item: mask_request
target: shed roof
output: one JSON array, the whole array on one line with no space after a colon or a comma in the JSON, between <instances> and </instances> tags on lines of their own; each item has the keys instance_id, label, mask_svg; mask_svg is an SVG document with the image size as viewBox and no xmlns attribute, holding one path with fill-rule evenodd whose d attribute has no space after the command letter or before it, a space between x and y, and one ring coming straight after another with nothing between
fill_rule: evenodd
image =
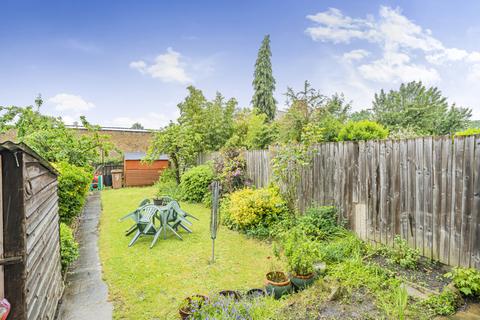
<instances>
[{"instance_id":1,"label":"shed roof","mask_svg":"<svg viewBox=\"0 0 480 320\"><path fill-rule=\"evenodd\" d=\"M145 152L125 152L124 155L124 159L127 160L142 160L145 158L146 154ZM168 155L164 154L159 155L156 160L169 160Z\"/></svg>"},{"instance_id":2,"label":"shed roof","mask_svg":"<svg viewBox=\"0 0 480 320\"><path fill-rule=\"evenodd\" d=\"M39 155L32 149L25 144L23 143L15 143L10 141L7 141L0 143L0 151L6 150L14 152L15 151L21 151L28 154L38 160L43 166L56 175L58 175L57 171L49 162Z\"/></svg>"}]
</instances>

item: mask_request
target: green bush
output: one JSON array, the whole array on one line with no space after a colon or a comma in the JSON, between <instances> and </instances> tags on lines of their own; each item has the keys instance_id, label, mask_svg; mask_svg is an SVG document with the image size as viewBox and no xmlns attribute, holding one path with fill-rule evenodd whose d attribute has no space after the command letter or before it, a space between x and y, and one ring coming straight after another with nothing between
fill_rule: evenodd
<instances>
[{"instance_id":1,"label":"green bush","mask_svg":"<svg viewBox=\"0 0 480 320\"><path fill-rule=\"evenodd\" d=\"M55 163L55 167L59 172L58 183L59 211L60 221L70 224L75 217L80 213L85 202L89 186L92 180L93 175L89 168L80 167L64 162Z\"/></svg>"},{"instance_id":2,"label":"green bush","mask_svg":"<svg viewBox=\"0 0 480 320\"><path fill-rule=\"evenodd\" d=\"M64 223L60 223L60 239L61 257L61 261L62 269L64 270L74 261L78 258L79 253L78 248L78 244L75 240L73 236L72 230L69 226Z\"/></svg>"},{"instance_id":3,"label":"green bush","mask_svg":"<svg viewBox=\"0 0 480 320\"><path fill-rule=\"evenodd\" d=\"M380 124L376 122L367 120L361 121L351 121L346 124L340 131L338 135L338 141L357 141L368 140L383 139L387 137L389 133L387 129Z\"/></svg>"},{"instance_id":4,"label":"green bush","mask_svg":"<svg viewBox=\"0 0 480 320\"><path fill-rule=\"evenodd\" d=\"M458 302L458 298L459 298L455 292L448 288L445 288L440 294L436 295L432 295L425 300L421 302L421 306L422 305L429 309L432 314L433 315L446 316L454 314L457 308Z\"/></svg>"},{"instance_id":5,"label":"green bush","mask_svg":"<svg viewBox=\"0 0 480 320\"><path fill-rule=\"evenodd\" d=\"M201 202L204 198L208 191L209 186L213 180L214 176L213 169L208 165L201 165L192 168L188 170L183 174L181 178L181 182L179 186L182 194L182 199L186 201L193 202Z\"/></svg>"},{"instance_id":6,"label":"green bush","mask_svg":"<svg viewBox=\"0 0 480 320\"><path fill-rule=\"evenodd\" d=\"M410 248L406 240L402 239L398 234L394 239L394 248L388 248L385 250L389 262L397 264L407 269L416 269L420 256L419 250Z\"/></svg>"},{"instance_id":7,"label":"green bush","mask_svg":"<svg viewBox=\"0 0 480 320\"><path fill-rule=\"evenodd\" d=\"M267 188L255 189L245 188L231 193L222 203L222 213L224 216L224 223L231 228L244 231L257 229L259 227L268 228L278 221L282 217L287 213L286 203L281 198L276 188Z\"/></svg>"},{"instance_id":8,"label":"green bush","mask_svg":"<svg viewBox=\"0 0 480 320\"><path fill-rule=\"evenodd\" d=\"M157 196L169 196L175 199L181 199L181 194L179 186L177 184L175 177L175 171L170 168L166 168L161 174L158 181L154 184L157 191Z\"/></svg>"},{"instance_id":9,"label":"green bush","mask_svg":"<svg viewBox=\"0 0 480 320\"><path fill-rule=\"evenodd\" d=\"M365 244L360 240L352 233L345 230L342 236L338 236L334 238L329 241L322 242L322 244L319 248L319 256L320 260L328 264L342 262L353 257L361 257L365 250Z\"/></svg>"},{"instance_id":10,"label":"green bush","mask_svg":"<svg viewBox=\"0 0 480 320\"><path fill-rule=\"evenodd\" d=\"M334 206L318 206L316 207L311 207L307 209L304 215L299 218L297 224L306 234L308 236L317 240L326 240L334 236L342 233L343 229L338 223L337 210Z\"/></svg>"},{"instance_id":11,"label":"green bush","mask_svg":"<svg viewBox=\"0 0 480 320\"><path fill-rule=\"evenodd\" d=\"M470 128L464 131L458 132L455 133L455 136L465 136L476 135L480 135L480 128Z\"/></svg>"},{"instance_id":12,"label":"green bush","mask_svg":"<svg viewBox=\"0 0 480 320\"><path fill-rule=\"evenodd\" d=\"M474 268L466 268L456 267L450 272L445 275L448 278L452 279L455 286L461 293L467 296L480 296L480 272Z\"/></svg>"}]
</instances>

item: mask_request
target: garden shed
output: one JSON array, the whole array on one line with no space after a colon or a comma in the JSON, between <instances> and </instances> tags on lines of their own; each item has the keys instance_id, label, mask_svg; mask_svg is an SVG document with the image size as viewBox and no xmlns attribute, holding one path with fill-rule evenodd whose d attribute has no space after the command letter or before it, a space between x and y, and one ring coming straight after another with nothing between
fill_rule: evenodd
<instances>
[{"instance_id":1,"label":"garden shed","mask_svg":"<svg viewBox=\"0 0 480 320\"><path fill-rule=\"evenodd\" d=\"M12 307L9 319L23 320L28 319L53 319L63 288L63 283L61 273L58 206L57 185L57 174L54 168L46 161L24 144L16 144L8 141L0 144L0 297L5 297L10 303Z\"/></svg>"},{"instance_id":2,"label":"garden shed","mask_svg":"<svg viewBox=\"0 0 480 320\"><path fill-rule=\"evenodd\" d=\"M153 185L158 179L162 171L167 168L169 164L169 160L167 155L161 155L151 163L142 162L146 155L144 152L124 152L124 186L142 186Z\"/></svg>"}]
</instances>

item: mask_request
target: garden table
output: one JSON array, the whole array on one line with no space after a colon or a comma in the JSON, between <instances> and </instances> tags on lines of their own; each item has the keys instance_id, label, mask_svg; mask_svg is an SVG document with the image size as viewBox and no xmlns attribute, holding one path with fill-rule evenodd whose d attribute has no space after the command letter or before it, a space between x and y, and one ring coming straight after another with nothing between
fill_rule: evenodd
<instances>
[{"instance_id":1,"label":"garden table","mask_svg":"<svg viewBox=\"0 0 480 320\"><path fill-rule=\"evenodd\" d=\"M130 218L136 223L126 231L126 236L137 230L137 232L134 236L129 245L132 246L138 239L141 235L154 235L154 238L150 246L151 249L163 232L164 236L166 240L168 230L172 231L180 240L184 240L178 232L178 228L182 228L189 233L193 232L187 227L193 224L186 218L190 217L197 220L199 219L183 211L177 201L169 197L162 197L162 199L155 199L154 204L148 199L144 199L137 209L121 218L120 221ZM159 226L157 227L155 220L159 221Z\"/></svg>"}]
</instances>

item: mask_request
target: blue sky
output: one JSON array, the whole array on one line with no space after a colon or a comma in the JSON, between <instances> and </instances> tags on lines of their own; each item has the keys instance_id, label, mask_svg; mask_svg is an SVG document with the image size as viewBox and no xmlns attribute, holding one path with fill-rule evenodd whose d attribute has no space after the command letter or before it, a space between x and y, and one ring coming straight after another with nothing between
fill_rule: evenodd
<instances>
[{"instance_id":1,"label":"blue sky","mask_svg":"<svg viewBox=\"0 0 480 320\"><path fill-rule=\"evenodd\" d=\"M380 89L397 88L402 81L419 80L439 87L451 102L473 108L475 117L480 119L480 1L309 1L305 0L277 1L273 0L255 1L100 1L40 1L0 0L0 105L30 105L39 91L45 99L44 112L62 116L68 123L85 114L92 122L103 125L128 126L137 121L150 128L158 128L177 116L176 104L184 98L187 85L192 84L201 89L211 99L217 90L227 97L236 97L241 107L249 106L252 94L252 74L258 48L264 35L271 34L273 72L277 82L276 97L282 109L287 86L299 89L306 78L326 95L342 91L357 109L369 107L374 93Z\"/></svg>"}]
</instances>

